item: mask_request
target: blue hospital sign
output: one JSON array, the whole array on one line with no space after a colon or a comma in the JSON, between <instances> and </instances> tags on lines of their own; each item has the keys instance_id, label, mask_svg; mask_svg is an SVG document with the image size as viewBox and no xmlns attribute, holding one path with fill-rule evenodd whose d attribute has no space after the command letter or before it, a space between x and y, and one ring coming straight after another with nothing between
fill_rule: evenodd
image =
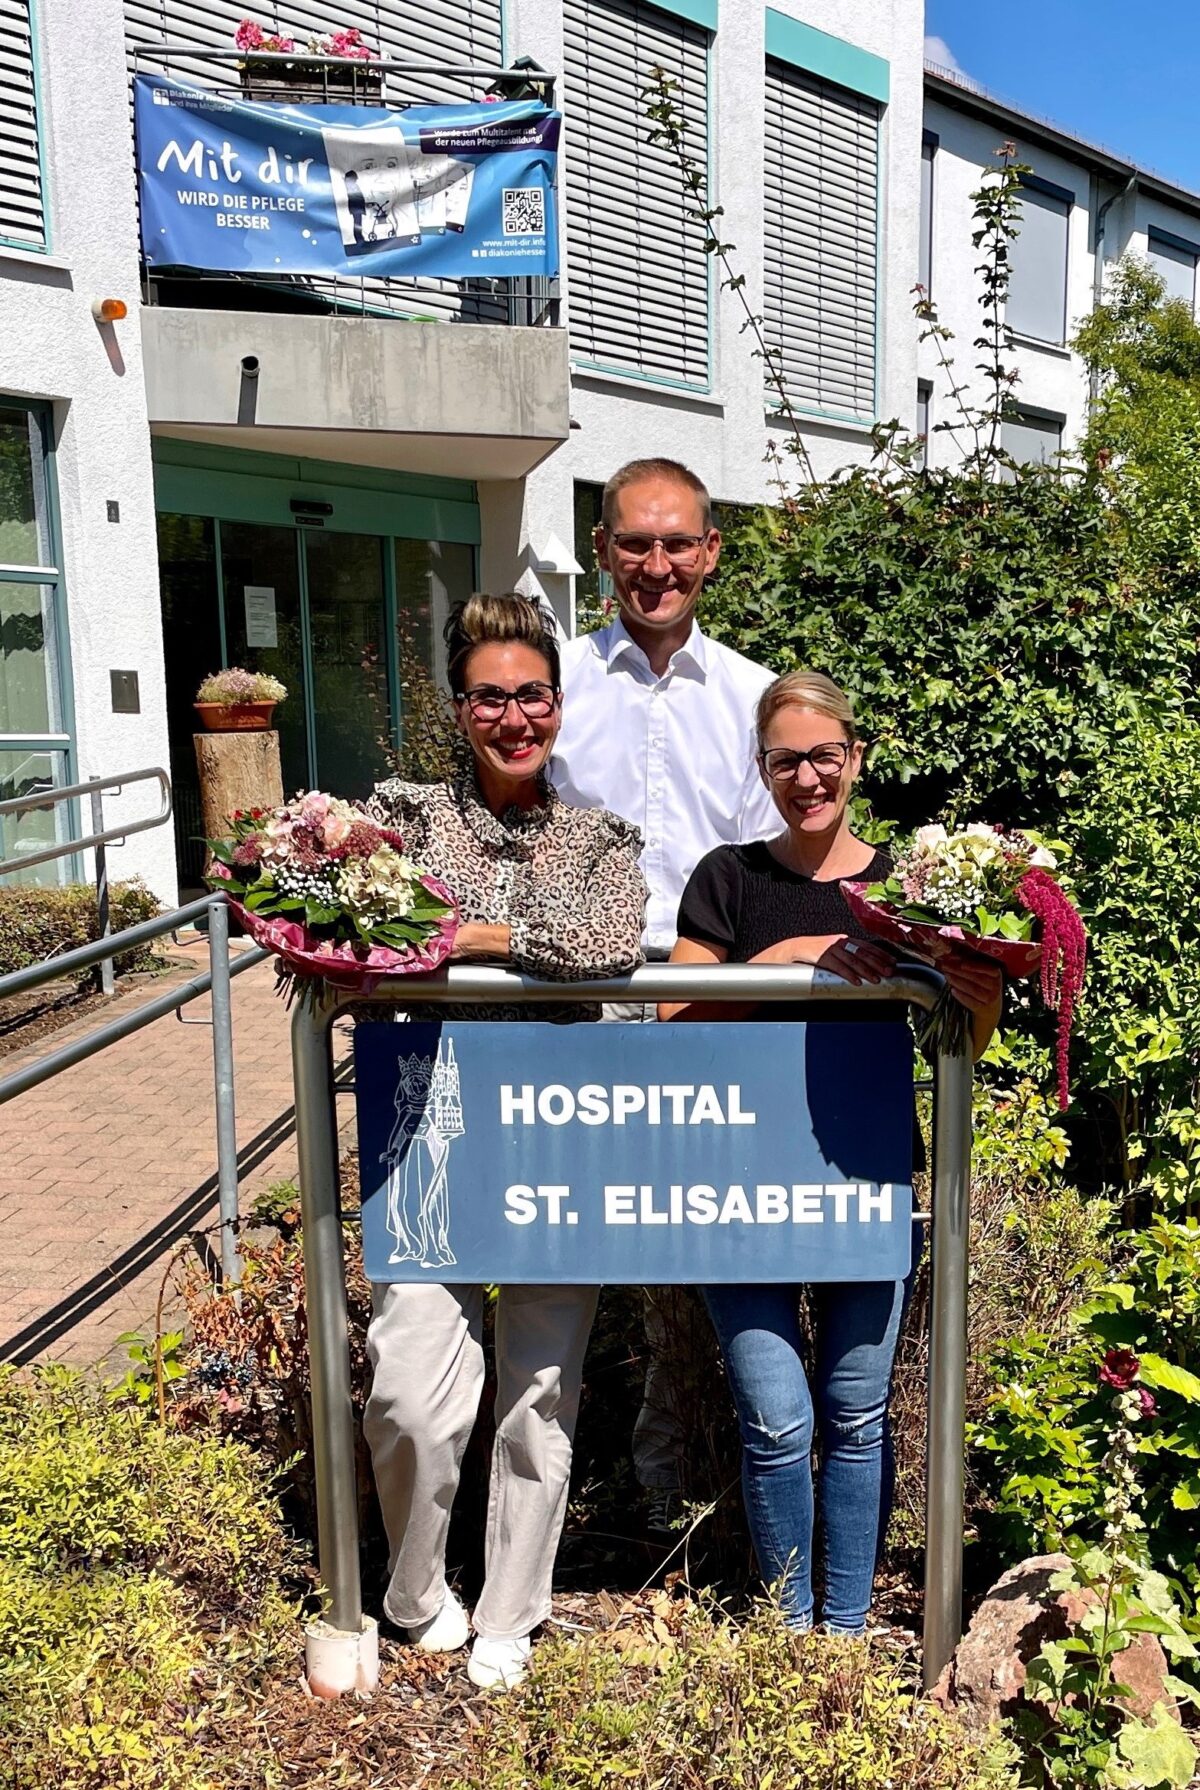
<instances>
[{"instance_id":1,"label":"blue hospital sign","mask_svg":"<svg viewBox=\"0 0 1200 1790\"><path fill-rule=\"evenodd\" d=\"M863 1023L611 1026L590 1023L360 1023L354 1038L365 1270L373 1282L644 1284L897 1279L907 1274L911 1259L913 1099L912 1043L907 1025Z\"/></svg>"}]
</instances>

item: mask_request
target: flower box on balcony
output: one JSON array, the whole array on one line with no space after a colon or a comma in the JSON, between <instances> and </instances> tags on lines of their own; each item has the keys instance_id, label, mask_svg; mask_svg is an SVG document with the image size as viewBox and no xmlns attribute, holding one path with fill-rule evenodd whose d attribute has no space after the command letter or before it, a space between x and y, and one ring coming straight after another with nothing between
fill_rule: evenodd
<instances>
[{"instance_id":1,"label":"flower box on balcony","mask_svg":"<svg viewBox=\"0 0 1200 1790\"><path fill-rule=\"evenodd\" d=\"M301 56L285 62L275 58L257 58L250 56L240 67L241 88L251 101L291 104L302 103L378 103L382 96L383 71L376 67L366 67L356 63L332 64Z\"/></svg>"}]
</instances>

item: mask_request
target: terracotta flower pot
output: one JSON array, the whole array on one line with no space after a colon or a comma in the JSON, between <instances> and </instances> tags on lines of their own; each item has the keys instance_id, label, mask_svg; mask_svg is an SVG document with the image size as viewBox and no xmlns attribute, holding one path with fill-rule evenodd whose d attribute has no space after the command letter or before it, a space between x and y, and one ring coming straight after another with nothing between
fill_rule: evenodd
<instances>
[{"instance_id":1,"label":"terracotta flower pot","mask_svg":"<svg viewBox=\"0 0 1200 1790\"><path fill-rule=\"evenodd\" d=\"M209 731L265 730L269 728L276 703L272 701L250 702L226 704L207 702L198 702L193 705L200 718L204 728Z\"/></svg>"}]
</instances>

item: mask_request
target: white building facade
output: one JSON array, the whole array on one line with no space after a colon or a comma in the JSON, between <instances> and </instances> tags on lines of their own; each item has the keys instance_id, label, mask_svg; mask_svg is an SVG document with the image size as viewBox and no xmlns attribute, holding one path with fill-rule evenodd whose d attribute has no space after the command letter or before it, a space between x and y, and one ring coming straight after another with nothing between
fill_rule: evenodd
<instances>
[{"instance_id":1,"label":"white building facade","mask_svg":"<svg viewBox=\"0 0 1200 1790\"><path fill-rule=\"evenodd\" d=\"M656 66L667 71L691 163L701 171L749 311L764 316L817 477L870 454L873 422L892 417L921 430L940 419L939 373L911 312L920 277L971 361L977 314L969 196L1002 136L1035 168L1009 315L1022 376L1013 451L1044 458L1079 432L1089 396L1069 335L1091 304L1098 264L1131 248L1152 254L1177 292L1194 292L1200 201L922 67L922 6L902 0L430 0L418 10L403 0L272 0L256 17L299 38L353 25L383 54L444 72L387 76L391 103L479 99L488 69L528 56L552 75L566 122L559 174L563 261L558 291L493 282L257 280L148 272L140 260L128 95L134 65L226 88L238 82L227 55L247 0L0 0L0 771L0 798L161 763L175 782L175 827L135 837L112 855L112 875L142 874L165 901L196 884L200 863L191 699L204 673L232 662L280 675L292 693L279 713L285 782L363 794L405 729L405 652L440 672L439 630L450 602L475 586L541 592L569 629L592 576L590 537L604 480L628 458L660 454L686 461L725 504L769 501L775 488L767 451L787 437L737 291L724 287L669 151L650 142L645 93ZM3 829L1 856L32 849L73 818L47 809ZM257 643L246 592L272 592L276 644ZM118 819L146 811L151 796L133 789L110 804ZM104 298L125 303L124 320L97 319ZM954 453L949 436L930 435L931 461Z\"/></svg>"},{"instance_id":2,"label":"white building facade","mask_svg":"<svg viewBox=\"0 0 1200 1790\"><path fill-rule=\"evenodd\" d=\"M942 323L954 332L955 377L967 384L967 402L982 403L985 391L971 372L979 354L970 346L980 327L979 286L971 240L972 195L1001 143L1012 143L1016 160L1033 170L1024 180L1021 231L1012 248L1005 359L1020 375L1013 394L1018 413L1003 426L1004 445L1021 461L1048 461L1074 445L1087 423L1089 376L1070 344L1102 292L1107 268L1127 253L1147 259L1163 279L1168 294L1196 309L1196 271L1200 255L1200 198L1049 123L1020 113L961 77L930 68L926 75L919 252L921 275ZM918 428L927 435L929 464L951 464L960 453L959 440L936 426L956 419L934 342L919 349Z\"/></svg>"}]
</instances>

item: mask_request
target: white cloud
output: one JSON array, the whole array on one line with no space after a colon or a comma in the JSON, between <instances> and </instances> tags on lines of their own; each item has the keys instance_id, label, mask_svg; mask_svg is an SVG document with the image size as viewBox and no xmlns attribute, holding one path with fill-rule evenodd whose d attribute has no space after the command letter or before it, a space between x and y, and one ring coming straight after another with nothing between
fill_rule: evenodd
<instances>
[{"instance_id":1,"label":"white cloud","mask_svg":"<svg viewBox=\"0 0 1200 1790\"><path fill-rule=\"evenodd\" d=\"M924 58L927 63L931 63L952 73L965 74L949 46L941 36L927 35L924 40Z\"/></svg>"}]
</instances>

